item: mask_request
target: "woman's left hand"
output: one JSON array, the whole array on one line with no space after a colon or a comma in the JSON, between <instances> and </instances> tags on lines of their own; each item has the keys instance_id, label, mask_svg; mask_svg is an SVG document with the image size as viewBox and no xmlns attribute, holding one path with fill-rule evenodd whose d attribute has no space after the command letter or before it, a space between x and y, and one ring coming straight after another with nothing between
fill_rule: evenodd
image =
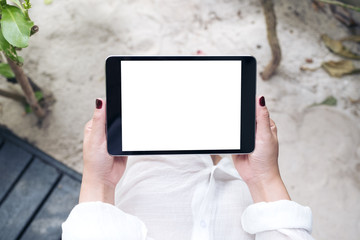
<instances>
[{"instance_id":1,"label":"woman's left hand","mask_svg":"<svg viewBox=\"0 0 360 240\"><path fill-rule=\"evenodd\" d=\"M269 201L274 201L284 199L290 200L290 198L280 175L278 164L278 145L277 130L274 121L270 119L268 110L265 104L265 97L257 98L256 115L256 136L255 149L252 153L244 155L232 155L235 167L242 178L248 186L254 202Z\"/></svg>"},{"instance_id":2,"label":"woman's left hand","mask_svg":"<svg viewBox=\"0 0 360 240\"><path fill-rule=\"evenodd\" d=\"M108 155L107 147L107 143L105 131L106 121L106 102L101 99L96 99L96 108L92 118L85 126L84 132L83 153L84 169L79 202L97 201L101 201L114 204L114 196L116 184L119 182L125 170L127 161L127 157L116 157Z\"/></svg>"}]
</instances>

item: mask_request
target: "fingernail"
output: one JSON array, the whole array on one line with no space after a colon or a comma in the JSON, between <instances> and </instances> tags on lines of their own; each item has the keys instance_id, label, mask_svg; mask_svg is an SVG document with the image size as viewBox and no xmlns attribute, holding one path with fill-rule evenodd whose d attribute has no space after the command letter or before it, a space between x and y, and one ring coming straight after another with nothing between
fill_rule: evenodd
<instances>
[{"instance_id":1,"label":"fingernail","mask_svg":"<svg viewBox=\"0 0 360 240\"><path fill-rule=\"evenodd\" d=\"M259 100L260 107L261 106L265 106L266 102L265 104L265 99L263 95Z\"/></svg>"},{"instance_id":2,"label":"fingernail","mask_svg":"<svg viewBox=\"0 0 360 240\"><path fill-rule=\"evenodd\" d=\"M96 99L96 107L97 109L101 109L102 107L102 100L100 99Z\"/></svg>"}]
</instances>

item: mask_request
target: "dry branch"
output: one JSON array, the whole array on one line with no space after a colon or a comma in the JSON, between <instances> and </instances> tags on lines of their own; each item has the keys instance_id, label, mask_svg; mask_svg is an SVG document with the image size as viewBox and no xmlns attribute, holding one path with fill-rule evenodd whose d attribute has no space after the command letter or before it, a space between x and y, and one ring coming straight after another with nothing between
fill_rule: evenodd
<instances>
[{"instance_id":1,"label":"dry branch","mask_svg":"<svg viewBox=\"0 0 360 240\"><path fill-rule=\"evenodd\" d=\"M6 97L14 100L19 102L23 104L26 104L26 99L21 95L11 92L1 89L0 90L0 96Z\"/></svg>"},{"instance_id":2,"label":"dry branch","mask_svg":"<svg viewBox=\"0 0 360 240\"><path fill-rule=\"evenodd\" d=\"M281 60L281 51L279 43L277 36L276 27L276 16L274 10L273 4L273 0L260 0L261 3L263 8L266 22L267 32L267 36L269 44L271 48L272 55L272 59L271 60L265 68L260 74L263 80L267 80L273 75Z\"/></svg>"},{"instance_id":3,"label":"dry branch","mask_svg":"<svg viewBox=\"0 0 360 240\"><path fill-rule=\"evenodd\" d=\"M346 8L356 11L360 12L360 7L351 5L352 4L348 4L335 0L318 0L318 1L329 4L340 6L344 8Z\"/></svg>"}]
</instances>

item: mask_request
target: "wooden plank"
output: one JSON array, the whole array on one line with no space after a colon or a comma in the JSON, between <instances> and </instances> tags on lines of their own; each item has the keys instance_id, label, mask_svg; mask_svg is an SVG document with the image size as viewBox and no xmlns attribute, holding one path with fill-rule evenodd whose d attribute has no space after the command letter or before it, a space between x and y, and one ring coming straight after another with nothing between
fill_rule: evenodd
<instances>
[{"instance_id":1,"label":"wooden plank","mask_svg":"<svg viewBox=\"0 0 360 240\"><path fill-rule=\"evenodd\" d=\"M27 165L31 159L32 155L17 146L9 142L5 142L3 146L0 150L0 202L2 202L5 195L9 190L23 170Z\"/></svg>"},{"instance_id":2,"label":"wooden plank","mask_svg":"<svg viewBox=\"0 0 360 240\"><path fill-rule=\"evenodd\" d=\"M76 181L72 179L67 176L64 176L54 190L44 206L42 208L24 234L21 238L21 240L32 240L34 239L39 240L60 239L62 231L61 225L67 218L70 212L74 206L78 203L78 199L80 190L80 182Z\"/></svg>"},{"instance_id":3,"label":"wooden plank","mask_svg":"<svg viewBox=\"0 0 360 240\"><path fill-rule=\"evenodd\" d=\"M11 192L0 207L0 240L9 240L16 239L20 232L22 231L41 204L49 192L60 175L56 169L48 165L37 159L35 159L13 188Z\"/></svg>"},{"instance_id":4,"label":"wooden plank","mask_svg":"<svg viewBox=\"0 0 360 240\"><path fill-rule=\"evenodd\" d=\"M0 136L1 136L8 141L16 144L20 146L24 150L28 152L32 155L34 155L45 162L53 166L62 172L67 174L69 176L81 182L82 177L81 174L72 169L60 162L50 156L26 141L18 137L8 129L1 127L0 128Z\"/></svg>"}]
</instances>

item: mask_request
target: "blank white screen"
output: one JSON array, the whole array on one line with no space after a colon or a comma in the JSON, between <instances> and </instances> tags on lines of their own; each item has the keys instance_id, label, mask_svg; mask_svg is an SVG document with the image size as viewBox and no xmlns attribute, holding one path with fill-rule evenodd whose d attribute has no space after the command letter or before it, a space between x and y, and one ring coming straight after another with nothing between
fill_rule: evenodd
<instances>
[{"instance_id":1,"label":"blank white screen","mask_svg":"<svg viewBox=\"0 0 360 240\"><path fill-rule=\"evenodd\" d=\"M122 141L122 151L129 151L191 150L228 149L240 149L241 103L241 61L174 61L121 61Z\"/></svg>"}]
</instances>

